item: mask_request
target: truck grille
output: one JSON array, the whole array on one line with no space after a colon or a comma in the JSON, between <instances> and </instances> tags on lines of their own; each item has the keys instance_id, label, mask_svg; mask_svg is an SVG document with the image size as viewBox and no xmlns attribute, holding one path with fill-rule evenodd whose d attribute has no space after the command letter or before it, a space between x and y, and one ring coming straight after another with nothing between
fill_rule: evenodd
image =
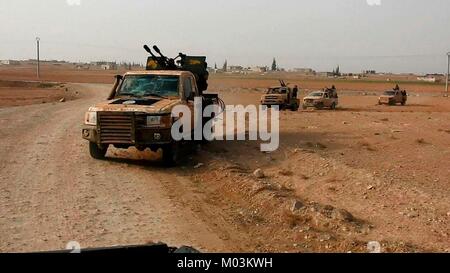
<instances>
[{"instance_id":1,"label":"truck grille","mask_svg":"<svg viewBox=\"0 0 450 273\"><path fill-rule=\"evenodd\" d=\"M115 144L130 144L134 143L134 131L133 129L134 117L133 113L119 112L99 112L98 115L99 128L100 138L100 143Z\"/></svg>"},{"instance_id":2,"label":"truck grille","mask_svg":"<svg viewBox=\"0 0 450 273\"><path fill-rule=\"evenodd\" d=\"M282 99L280 97L276 96L266 96L265 99L268 100L277 100Z\"/></svg>"}]
</instances>

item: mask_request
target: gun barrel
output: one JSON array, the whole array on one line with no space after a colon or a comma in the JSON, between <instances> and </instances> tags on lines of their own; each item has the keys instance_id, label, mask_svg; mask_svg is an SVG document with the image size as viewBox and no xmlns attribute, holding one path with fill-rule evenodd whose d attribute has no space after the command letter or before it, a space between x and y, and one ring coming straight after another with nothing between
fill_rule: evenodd
<instances>
[{"instance_id":1,"label":"gun barrel","mask_svg":"<svg viewBox=\"0 0 450 273\"><path fill-rule=\"evenodd\" d=\"M146 51L147 52L150 54L152 54L152 52L150 48L146 45L143 46L143 47Z\"/></svg>"},{"instance_id":2,"label":"gun barrel","mask_svg":"<svg viewBox=\"0 0 450 273\"><path fill-rule=\"evenodd\" d=\"M161 52L159 48L155 45L154 44L153 48L155 51L156 52L160 55L160 56L165 58L165 57Z\"/></svg>"}]
</instances>

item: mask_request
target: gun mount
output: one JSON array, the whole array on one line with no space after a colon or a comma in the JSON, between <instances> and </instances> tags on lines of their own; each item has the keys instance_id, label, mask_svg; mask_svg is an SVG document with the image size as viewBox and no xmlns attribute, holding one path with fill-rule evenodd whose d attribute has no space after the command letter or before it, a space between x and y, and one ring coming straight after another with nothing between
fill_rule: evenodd
<instances>
[{"instance_id":1,"label":"gun mount","mask_svg":"<svg viewBox=\"0 0 450 273\"><path fill-rule=\"evenodd\" d=\"M146 45L144 45L144 49L151 55L147 58L146 70L177 70L188 71L194 74L199 92L202 93L207 90L208 86L207 82L209 77L209 73L207 70L207 64L205 56L189 56L180 52L176 58L170 58L164 55L156 45L153 46L153 50L160 56L156 56L150 48Z\"/></svg>"}]
</instances>

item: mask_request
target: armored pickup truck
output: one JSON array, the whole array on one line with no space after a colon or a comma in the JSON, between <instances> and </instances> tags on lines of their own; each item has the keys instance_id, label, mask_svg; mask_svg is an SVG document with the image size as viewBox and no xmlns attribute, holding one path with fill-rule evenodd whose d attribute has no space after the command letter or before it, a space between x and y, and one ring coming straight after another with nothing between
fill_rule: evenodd
<instances>
[{"instance_id":1,"label":"armored pickup truck","mask_svg":"<svg viewBox=\"0 0 450 273\"><path fill-rule=\"evenodd\" d=\"M302 108L306 109L309 107L313 107L317 109L321 109L326 108L333 110L337 107L339 102L338 97L336 90L337 89L331 88L326 88L322 91L316 91L311 93L305 97L304 96Z\"/></svg>"},{"instance_id":2,"label":"armored pickup truck","mask_svg":"<svg viewBox=\"0 0 450 273\"><path fill-rule=\"evenodd\" d=\"M386 91L380 96L378 100L378 104L380 105L384 104L391 105L401 104L402 106L406 104L407 100L407 92L403 90L404 91L393 89L395 90L390 90Z\"/></svg>"},{"instance_id":3,"label":"armored pickup truck","mask_svg":"<svg viewBox=\"0 0 450 273\"><path fill-rule=\"evenodd\" d=\"M146 45L145 49L153 55L147 60L147 71L128 72L124 75L116 76L116 81L107 100L89 108L85 115L82 137L89 141L89 151L91 156L96 159L104 159L110 144L117 148L126 148L134 146L141 151L148 148L154 151L162 149L162 160L167 165L173 165L177 163L180 157L179 150L181 143L173 139L171 135L171 128L176 119L171 116L172 109L178 105L187 105L191 110L192 116L191 120L194 121L194 97L201 97L205 106L216 103L218 99L217 94L203 94L207 87L207 75L205 57L191 57L181 54L180 66L175 65L175 61L164 56L156 57ZM161 53L155 45L154 50Z\"/></svg>"},{"instance_id":4,"label":"armored pickup truck","mask_svg":"<svg viewBox=\"0 0 450 273\"><path fill-rule=\"evenodd\" d=\"M276 86L268 88L267 92L261 98L261 105L268 107L279 106L280 110L289 109L296 112L299 108L300 101L297 97L297 93L282 80L279 80L281 86Z\"/></svg>"}]
</instances>

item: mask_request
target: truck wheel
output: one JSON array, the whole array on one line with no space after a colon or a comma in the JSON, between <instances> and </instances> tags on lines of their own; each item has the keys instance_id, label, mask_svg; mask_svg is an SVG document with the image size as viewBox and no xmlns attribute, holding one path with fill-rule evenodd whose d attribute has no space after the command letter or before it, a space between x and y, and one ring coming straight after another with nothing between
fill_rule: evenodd
<instances>
[{"instance_id":1,"label":"truck wheel","mask_svg":"<svg viewBox=\"0 0 450 273\"><path fill-rule=\"evenodd\" d=\"M334 103L333 102L330 108L331 110L335 110L336 108L336 104Z\"/></svg>"},{"instance_id":2,"label":"truck wheel","mask_svg":"<svg viewBox=\"0 0 450 273\"><path fill-rule=\"evenodd\" d=\"M292 104L291 111L298 111L299 107L299 105L295 104L293 106Z\"/></svg>"},{"instance_id":3,"label":"truck wheel","mask_svg":"<svg viewBox=\"0 0 450 273\"><path fill-rule=\"evenodd\" d=\"M406 102L404 101L402 101L401 104L403 106L405 106Z\"/></svg>"},{"instance_id":4,"label":"truck wheel","mask_svg":"<svg viewBox=\"0 0 450 273\"><path fill-rule=\"evenodd\" d=\"M162 159L164 166L169 167L175 166L178 164L179 164L180 159L179 146L178 144L171 144L169 145L168 145L163 148L163 152Z\"/></svg>"},{"instance_id":5,"label":"truck wheel","mask_svg":"<svg viewBox=\"0 0 450 273\"><path fill-rule=\"evenodd\" d=\"M107 151L108 147L104 148L100 148L97 144L93 142L89 142L89 150L91 157L95 158L96 159L104 159Z\"/></svg>"},{"instance_id":6,"label":"truck wheel","mask_svg":"<svg viewBox=\"0 0 450 273\"><path fill-rule=\"evenodd\" d=\"M306 110L307 108L304 104L302 107L303 110Z\"/></svg>"}]
</instances>

